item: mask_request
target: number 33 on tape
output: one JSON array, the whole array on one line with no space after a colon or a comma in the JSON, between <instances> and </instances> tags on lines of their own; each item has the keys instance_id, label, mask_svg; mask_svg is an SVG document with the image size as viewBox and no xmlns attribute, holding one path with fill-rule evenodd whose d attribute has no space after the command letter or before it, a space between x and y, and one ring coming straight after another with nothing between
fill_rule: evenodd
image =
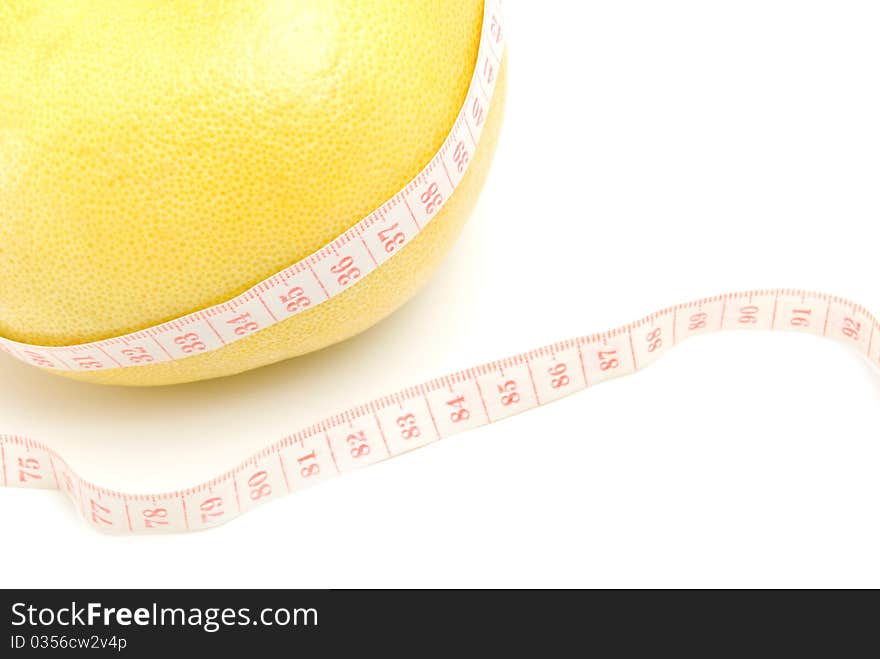
<instances>
[{"instance_id":1,"label":"number 33 on tape","mask_svg":"<svg viewBox=\"0 0 880 659\"><path fill-rule=\"evenodd\" d=\"M40 443L19 436L0 435L3 485L28 488L57 488L67 493L90 525L105 532L148 533L207 529L225 522L254 507L336 475L392 457L462 431L498 421L610 379L640 370L686 338L720 330L751 329L806 332L843 342L880 367L880 342L877 319L860 306L841 298L806 291L776 290L728 294L671 307L615 330L573 339L440 378L341 412L273 444L231 470L202 485L181 491L153 494L127 494L101 488L79 477L58 454Z\"/></svg>"},{"instance_id":2,"label":"number 33 on tape","mask_svg":"<svg viewBox=\"0 0 880 659\"><path fill-rule=\"evenodd\" d=\"M0 471L5 487L58 488L67 494L88 522L102 531L146 533L207 529L227 521L256 506L347 471L403 453L450 435L503 419L645 367L685 339L710 332L733 329L798 331L842 341L876 364L880 364L880 341L876 319L859 305L837 297L806 291L782 289L726 294L671 307L615 330L573 339L428 382L340 413L272 444L228 472L198 486L179 491L151 494L130 494L103 489L77 475L54 450L36 441L12 435L0 435ZM440 211L466 173L487 118L504 47L503 17L499 0L486 0L481 38L469 89L450 133L429 163L399 192L331 243L225 303L128 335L82 345L57 347L27 345L0 337L0 351L39 368L77 371L136 367L197 356L247 338L254 333L310 309L360 283L381 264L401 251Z\"/></svg>"}]
</instances>

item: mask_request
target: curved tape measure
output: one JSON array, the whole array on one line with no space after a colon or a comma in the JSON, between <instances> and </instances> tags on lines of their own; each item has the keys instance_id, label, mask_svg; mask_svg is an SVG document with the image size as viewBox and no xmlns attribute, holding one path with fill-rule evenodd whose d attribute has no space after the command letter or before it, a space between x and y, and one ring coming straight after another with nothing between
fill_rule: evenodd
<instances>
[{"instance_id":1,"label":"curved tape measure","mask_svg":"<svg viewBox=\"0 0 880 659\"><path fill-rule=\"evenodd\" d=\"M345 472L393 457L462 431L486 425L558 399L610 379L639 371L686 338L725 329L793 330L843 340L880 366L880 339L877 319L857 304L833 296L797 290L765 290L722 295L671 307L614 330L568 340L423 383L338 413L271 444L232 469L192 488L155 494L127 493L103 488L80 477L50 447L26 437L0 434L0 477L5 487L59 489L68 495L85 519L99 530L124 533L203 530L226 522L258 505ZM264 281L232 300L151 328L107 340L62 347L35 346L0 338L0 348L15 358L45 369L76 370L131 368L221 348L337 295L394 256L433 218L461 181L479 139L492 96L504 46L500 0L486 0L477 64L463 108L437 154L403 190L327 246Z\"/></svg>"},{"instance_id":2,"label":"curved tape measure","mask_svg":"<svg viewBox=\"0 0 880 659\"><path fill-rule=\"evenodd\" d=\"M463 178L482 132L495 86L504 46L504 35L499 0L485 0L482 30L476 65L464 104L440 149L418 175L399 192L373 212L326 246L256 285L231 300L150 328L109 339L76 345L54 347L25 344L0 337L0 349L20 360L41 368L71 371L129 368L186 358L195 354L219 349L326 301L357 283L395 255L435 217Z\"/></svg>"}]
</instances>

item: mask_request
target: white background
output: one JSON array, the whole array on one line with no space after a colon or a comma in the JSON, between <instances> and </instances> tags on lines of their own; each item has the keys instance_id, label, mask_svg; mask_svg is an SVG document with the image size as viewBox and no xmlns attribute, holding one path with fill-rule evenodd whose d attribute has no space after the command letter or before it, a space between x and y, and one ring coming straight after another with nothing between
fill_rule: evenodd
<instances>
[{"instance_id":1,"label":"white background","mask_svg":"<svg viewBox=\"0 0 880 659\"><path fill-rule=\"evenodd\" d=\"M880 194L880 10L871 2L754 0L623 2L507 2L511 94L501 144L484 196L459 242L429 286L391 319L347 343L307 357L230 379L160 390L101 389L54 378L5 358L0 363L0 428L48 442L88 479L125 490L165 489L199 482L284 434L337 409L433 376L564 338L610 328L675 302L750 287L806 287L844 295L880 311L876 264ZM211 532L163 537L110 537L92 531L58 492L0 490L2 586L174 587L547 586L880 586L879 380L867 362L838 345L805 335L740 333L694 338L642 373L278 500Z\"/></svg>"}]
</instances>

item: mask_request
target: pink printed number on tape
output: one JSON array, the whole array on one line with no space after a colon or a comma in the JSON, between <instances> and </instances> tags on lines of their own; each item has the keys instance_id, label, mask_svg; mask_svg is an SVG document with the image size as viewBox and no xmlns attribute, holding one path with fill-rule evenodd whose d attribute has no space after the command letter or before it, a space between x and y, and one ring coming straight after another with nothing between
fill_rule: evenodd
<instances>
[{"instance_id":1,"label":"pink printed number on tape","mask_svg":"<svg viewBox=\"0 0 880 659\"><path fill-rule=\"evenodd\" d=\"M100 531L143 534L205 530L226 522L259 505L337 475L405 453L457 433L493 423L646 367L686 338L719 330L752 329L804 332L843 341L880 366L880 342L877 319L856 303L828 295L797 290L763 290L722 295L673 306L614 330L572 339L442 377L340 412L271 443L241 464L202 483L178 491L147 493L114 491L83 479L50 446L29 437L0 434L0 478L6 487L57 489L67 495L88 523ZM181 359L226 346L320 304L355 285L401 251L430 222L462 180L478 142L492 97L505 43L500 0L486 0L476 68L465 101L446 140L424 169L395 196L326 246L229 301L151 328L107 340L62 347L31 345L0 338L0 350L35 367L68 371L129 368Z\"/></svg>"}]
</instances>

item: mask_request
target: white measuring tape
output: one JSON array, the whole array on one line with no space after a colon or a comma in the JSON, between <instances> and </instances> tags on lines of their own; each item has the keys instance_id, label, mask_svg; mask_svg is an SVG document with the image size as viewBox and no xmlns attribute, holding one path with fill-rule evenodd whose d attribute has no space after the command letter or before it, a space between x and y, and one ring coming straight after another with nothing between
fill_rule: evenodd
<instances>
[{"instance_id":1,"label":"white measuring tape","mask_svg":"<svg viewBox=\"0 0 880 659\"><path fill-rule=\"evenodd\" d=\"M180 359L221 348L298 314L337 295L370 274L402 249L435 217L463 178L482 132L495 86L504 46L500 0L485 0L482 31L475 69L464 104L440 149L422 171L396 195L329 244L229 301L156 326L114 338L77 345L58 347L29 345L0 337L0 349L25 362L43 368L70 371L85 371L135 367Z\"/></svg>"},{"instance_id":2,"label":"white measuring tape","mask_svg":"<svg viewBox=\"0 0 880 659\"><path fill-rule=\"evenodd\" d=\"M427 382L335 414L269 445L233 469L193 488L154 494L127 493L105 489L78 476L56 452L42 443L18 435L0 435L0 472L3 486L59 489L67 494L86 520L99 530L126 533L203 530L227 521L263 503L337 475L404 453L464 430L476 428L553 401L609 379L636 372L688 337L724 329L789 329L844 340L880 366L880 340L877 320L860 306L838 297L796 290L763 290L717 296L671 307L615 330L565 341ZM326 301L361 280L404 247L434 217L462 179L479 140L491 100L504 47L504 36L500 0L486 0L477 64L463 108L438 153L402 191L327 246L227 302L154 327L107 340L62 347L35 346L0 338L0 350L37 367L72 371L138 367L215 350Z\"/></svg>"}]
</instances>

